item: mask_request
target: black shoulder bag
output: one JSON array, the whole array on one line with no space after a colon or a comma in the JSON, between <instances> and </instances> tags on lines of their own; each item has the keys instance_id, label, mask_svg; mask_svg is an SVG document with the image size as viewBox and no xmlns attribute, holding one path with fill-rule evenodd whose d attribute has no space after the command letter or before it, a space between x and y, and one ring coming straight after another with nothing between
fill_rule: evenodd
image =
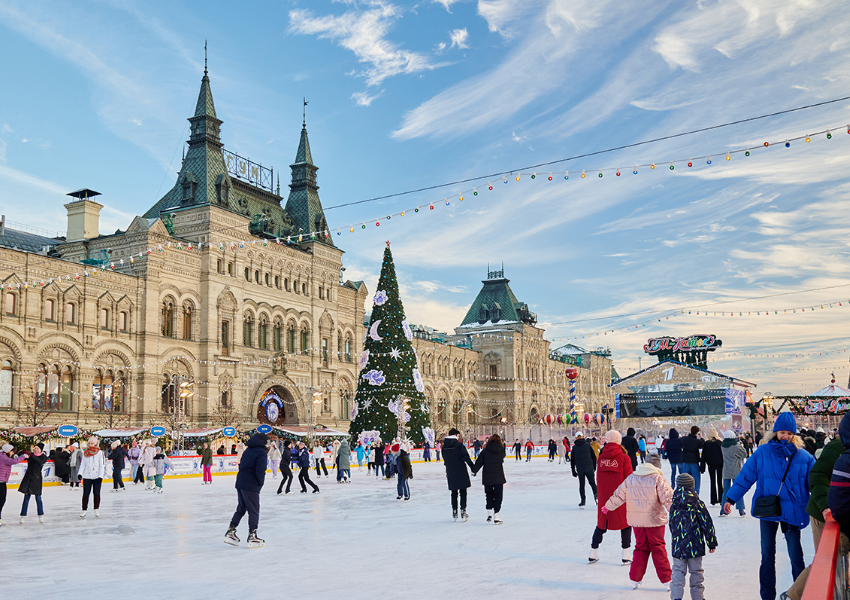
<instances>
[{"instance_id":1,"label":"black shoulder bag","mask_svg":"<svg viewBox=\"0 0 850 600\"><path fill-rule=\"evenodd\" d=\"M780 487L776 495L766 496L762 496L755 499L752 512L753 517L760 518L780 517L782 514L780 499L780 494L792 462L796 452L789 459L784 473L782 478Z\"/></svg>"}]
</instances>

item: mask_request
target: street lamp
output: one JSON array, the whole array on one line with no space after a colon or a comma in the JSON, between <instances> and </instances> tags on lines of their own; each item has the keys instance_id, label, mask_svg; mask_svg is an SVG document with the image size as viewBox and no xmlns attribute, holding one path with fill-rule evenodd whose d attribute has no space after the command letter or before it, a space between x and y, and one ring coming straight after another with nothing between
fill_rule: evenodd
<instances>
[{"instance_id":1,"label":"street lamp","mask_svg":"<svg viewBox=\"0 0 850 600\"><path fill-rule=\"evenodd\" d=\"M312 394L311 417L311 424L312 438L315 438L315 433L317 421L317 417L316 413L317 407L322 401L322 391L314 391Z\"/></svg>"}]
</instances>

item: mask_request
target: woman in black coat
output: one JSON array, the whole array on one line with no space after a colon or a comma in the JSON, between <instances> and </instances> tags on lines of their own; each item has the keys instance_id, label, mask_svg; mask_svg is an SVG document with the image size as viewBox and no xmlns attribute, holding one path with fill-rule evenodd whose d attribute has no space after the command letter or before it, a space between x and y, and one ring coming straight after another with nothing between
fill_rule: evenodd
<instances>
[{"instance_id":1,"label":"woman in black coat","mask_svg":"<svg viewBox=\"0 0 850 600\"><path fill-rule=\"evenodd\" d=\"M70 476L70 454L65 451L63 447L58 447L53 458L54 464L55 474L61 481L63 485L68 484Z\"/></svg>"},{"instance_id":2,"label":"woman in black coat","mask_svg":"<svg viewBox=\"0 0 850 600\"><path fill-rule=\"evenodd\" d=\"M459 438L460 432L453 428L444 439L442 451L448 486L451 491L451 501L454 520L458 519L458 496L460 496L460 514L464 522L468 520L468 515L466 511L467 503L467 490L471 485L467 467L474 470L475 466L470 458L466 447Z\"/></svg>"},{"instance_id":3,"label":"woman in black coat","mask_svg":"<svg viewBox=\"0 0 850 600\"><path fill-rule=\"evenodd\" d=\"M44 514L42 500L42 486L43 480L42 473L42 469L47 460L47 455L43 453L44 443L39 443L33 447L32 451L27 454L27 468L21 481L18 491L24 494L22 506L20 523L24 524L27 513L29 501L31 496L35 496L38 514L40 523L44 522Z\"/></svg>"},{"instance_id":4,"label":"woman in black coat","mask_svg":"<svg viewBox=\"0 0 850 600\"><path fill-rule=\"evenodd\" d=\"M503 465L506 455L505 446L498 434L493 434L488 440L475 462L472 474L476 474L479 470L483 471L482 480L485 490L488 514L487 522L493 521L496 525L503 522L499 515L503 496L503 486L506 482Z\"/></svg>"},{"instance_id":5,"label":"woman in black coat","mask_svg":"<svg viewBox=\"0 0 850 600\"><path fill-rule=\"evenodd\" d=\"M712 427L710 438L704 442L700 467L700 472L705 473L707 466L710 478L710 495L711 505L721 504L723 500L723 486L722 482L723 460L722 443L716 431Z\"/></svg>"},{"instance_id":6,"label":"woman in black coat","mask_svg":"<svg viewBox=\"0 0 850 600\"><path fill-rule=\"evenodd\" d=\"M107 458L112 461L113 473L113 492L123 491L125 489L122 477L122 472L125 467L125 458L129 458L127 451L117 440L112 443L110 452Z\"/></svg>"}]
</instances>

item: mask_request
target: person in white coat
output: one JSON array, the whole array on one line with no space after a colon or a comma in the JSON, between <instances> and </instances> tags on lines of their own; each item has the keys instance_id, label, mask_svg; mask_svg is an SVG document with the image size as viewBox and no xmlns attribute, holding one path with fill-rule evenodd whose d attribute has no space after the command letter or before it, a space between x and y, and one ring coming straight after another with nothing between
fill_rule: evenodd
<instances>
[{"instance_id":1,"label":"person in white coat","mask_svg":"<svg viewBox=\"0 0 850 600\"><path fill-rule=\"evenodd\" d=\"M145 483L146 481L145 490L155 490L155 483L156 467L154 464L154 458L156 454L155 446L149 441L144 448L139 462L140 468L144 467Z\"/></svg>"},{"instance_id":2,"label":"person in white coat","mask_svg":"<svg viewBox=\"0 0 850 600\"><path fill-rule=\"evenodd\" d=\"M82 509L80 517L85 518L87 514L89 496L93 493L94 498L93 505L94 516L98 519L101 495L101 487L106 468L106 458L99 446L99 439L93 436L88 439L87 447L83 454L79 471L83 484Z\"/></svg>"},{"instance_id":3,"label":"person in white coat","mask_svg":"<svg viewBox=\"0 0 850 600\"><path fill-rule=\"evenodd\" d=\"M319 470L323 468L325 477L328 477L328 472L325 461L325 456L326 452L321 443L318 440L314 442L313 457L317 473L317 478L321 476L321 471Z\"/></svg>"},{"instance_id":4,"label":"person in white coat","mask_svg":"<svg viewBox=\"0 0 850 600\"><path fill-rule=\"evenodd\" d=\"M268 453L268 460L272 473L273 479L277 479L277 475L282 455L278 447L277 442L272 442L269 447Z\"/></svg>"},{"instance_id":5,"label":"person in white coat","mask_svg":"<svg viewBox=\"0 0 850 600\"><path fill-rule=\"evenodd\" d=\"M80 449L78 442L73 442L69 459L69 465L71 470L70 483L70 487L71 491L80 489L79 471L83 453Z\"/></svg>"}]
</instances>

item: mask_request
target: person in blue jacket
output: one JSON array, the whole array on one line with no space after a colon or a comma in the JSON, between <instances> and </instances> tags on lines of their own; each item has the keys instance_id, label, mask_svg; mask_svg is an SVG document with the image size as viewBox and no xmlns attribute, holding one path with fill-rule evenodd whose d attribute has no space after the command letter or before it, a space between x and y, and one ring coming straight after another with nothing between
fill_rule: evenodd
<instances>
[{"instance_id":1,"label":"person in blue jacket","mask_svg":"<svg viewBox=\"0 0 850 600\"><path fill-rule=\"evenodd\" d=\"M665 449L671 468L671 486L676 487L677 472L682 462L682 457L683 449L682 442L676 429L671 428L669 432L669 437L665 445Z\"/></svg>"},{"instance_id":2,"label":"person in blue jacket","mask_svg":"<svg viewBox=\"0 0 850 600\"><path fill-rule=\"evenodd\" d=\"M236 529L245 513L248 512L249 534L247 539L248 547L262 547L265 541L257 537L260 505L260 491L264 485L265 475L268 464L268 457L266 447L268 440L267 435L258 432L247 442L247 449L242 453L235 485L238 498L238 506L231 520L229 528L225 536L225 544L238 545L240 541L236 534Z\"/></svg>"},{"instance_id":3,"label":"person in blue jacket","mask_svg":"<svg viewBox=\"0 0 850 600\"><path fill-rule=\"evenodd\" d=\"M301 486L301 493L307 493L306 487L305 483L310 485L313 489L313 493L319 493L319 488L310 478L309 474L310 466L311 454L305 443L299 440L294 454L297 458L297 462L300 468L299 471L298 479Z\"/></svg>"},{"instance_id":4,"label":"person in blue jacket","mask_svg":"<svg viewBox=\"0 0 850 600\"><path fill-rule=\"evenodd\" d=\"M780 495L781 516L760 518L761 546L761 563L759 571L761 600L776 600L776 570L775 561L777 528L784 534L792 568L792 575L795 580L806 567L801 542L801 531L810 523L806 508L810 496L809 473L815 461L811 454L804 451L805 445L802 439L796 435L797 427L793 413L783 411L777 418L772 431L746 462L727 493L723 511L727 514L731 511L732 505L741 500L754 483L756 488L753 498L753 506L757 497ZM782 479L787 467L788 472L783 486Z\"/></svg>"}]
</instances>

